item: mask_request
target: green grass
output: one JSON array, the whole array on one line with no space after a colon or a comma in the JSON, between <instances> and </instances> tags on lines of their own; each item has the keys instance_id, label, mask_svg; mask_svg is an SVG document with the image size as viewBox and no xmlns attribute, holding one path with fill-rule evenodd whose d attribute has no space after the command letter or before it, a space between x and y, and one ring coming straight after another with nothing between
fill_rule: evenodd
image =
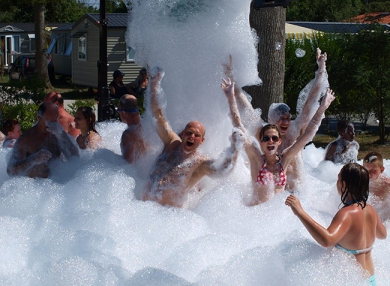
<instances>
[{"instance_id":1,"label":"green grass","mask_svg":"<svg viewBox=\"0 0 390 286\"><path fill-rule=\"evenodd\" d=\"M374 133L366 133L364 134L360 134L356 135L355 140L359 143L360 147L358 155L358 160L363 159L366 154L372 151L375 151L381 154L385 159L390 159L390 145L383 145L375 143L379 140L379 135ZM336 137L327 135L316 135L313 140L313 142L316 147L320 147L324 148L332 141L336 139Z\"/></svg>"},{"instance_id":2,"label":"green grass","mask_svg":"<svg viewBox=\"0 0 390 286\"><path fill-rule=\"evenodd\" d=\"M44 90L48 93L52 91L55 91L59 93L66 99L70 99L74 100L79 99L93 99L93 94L88 91L88 87L79 86L72 84L70 77L56 76L56 80L52 84L53 88L48 89ZM20 84L16 81L10 81L7 72L3 72L5 73L2 79L0 75L0 84L4 86L15 86Z\"/></svg>"}]
</instances>

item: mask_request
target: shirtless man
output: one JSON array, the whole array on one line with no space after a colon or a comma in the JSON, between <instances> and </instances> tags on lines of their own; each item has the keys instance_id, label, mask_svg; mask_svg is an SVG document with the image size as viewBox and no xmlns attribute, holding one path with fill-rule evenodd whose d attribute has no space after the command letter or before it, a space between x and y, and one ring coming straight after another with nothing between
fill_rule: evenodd
<instances>
[{"instance_id":1,"label":"shirtless man","mask_svg":"<svg viewBox=\"0 0 390 286\"><path fill-rule=\"evenodd\" d=\"M151 84L151 105L152 113L156 121L157 131L164 144L164 148L161 154L158 158L156 164L151 173L143 194L142 199L156 201L162 205L167 205L181 207L186 201L188 193L193 186L205 175L210 176L224 175L231 171L236 162L238 155L238 143L243 143L238 137L243 134L237 130L233 135L231 150L221 162L217 162L202 155L198 148L204 141L205 129L202 123L197 121L193 121L189 122L181 133L181 137L174 132L172 130L164 115L159 103L160 82L164 74L161 69L156 68L152 71Z\"/></svg>"},{"instance_id":2,"label":"shirtless man","mask_svg":"<svg viewBox=\"0 0 390 286\"><path fill-rule=\"evenodd\" d=\"M339 135L337 139L328 144L326 148L325 156L325 160L331 161L337 164L345 164L349 163L356 162L359 148L359 144L354 140L355 132L353 123L343 120L337 123L337 128Z\"/></svg>"},{"instance_id":3,"label":"shirtless man","mask_svg":"<svg viewBox=\"0 0 390 286\"><path fill-rule=\"evenodd\" d=\"M75 138L80 134L80 130L76 129L74 125L74 117L67 112L64 107L64 100L61 94L58 93L54 91L47 94L44 99L43 102L51 102L57 105L58 107L59 114L59 118L58 122L61 124L65 131L66 132L71 135Z\"/></svg>"},{"instance_id":4,"label":"shirtless man","mask_svg":"<svg viewBox=\"0 0 390 286\"><path fill-rule=\"evenodd\" d=\"M285 149L293 144L303 133L319 107L319 100L322 93L326 91L325 87L328 87L326 67L327 53L321 54L321 50L317 47L317 59L318 69L313 80L303 89L308 91L306 99L299 98L297 102L304 101L302 108L296 107L301 109L295 120L291 120L290 108L285 103L277 103L271 104L268 114L268 123L277 125L281 134L282 142L279 147L278 152L282 153ZM254 110L251 104L246 97L236 85L234 93L239 110L242 115L244 124L247 129L251 130L247 123L255 119L259 120L256 132L256 137L258 140L261 127L265 124L261 119L258 112ZM291 161L286 171L287 175L287 179L286 190L295 191L299 189L302 178L304 176L302 154L300 151ZM233 67L231 57L229 64L222 65L226 74L233 82Z\"/></svg>"},{"instance_id":5,"label":"shirtless man","mask_svg":"<svg viewBox=\"0 0 390 286\"><path fill-rule=\"evenodd\" d=\"M148 148L147 144L144 140L142 132L141 120L139 112L137 99L134 95L126 94L121 97L119 101L118 110L121 121L127 124L128 128L123 132L120 145L123 158L130 164L134 162L139 158L145 154Z\"/></svg>"},{"instance_id":6,"label":"shirtless man","mask_svg":"<svg viewBox=\"0 0 390 286\"><path fill-rule=\"evenodd\" d=\"M22 175L32 177L38 177L47 178L50 174L50 162L54 159L58 158L62 153L67 159L73 156L79 156L78 148L71 139L58 122L59 113L56 105L49 102L41 104L38 109L37 122L34 126L23 133L15 143L11 158L8 163L7 172L10 175Z\"/></svg>"},{"instance_id":7,"label":"shirtless man","mask_svg":"<svg viewBox=\"0 0 390 286\"><path fill-rule=\"evenodd\" d=\"M383 158L380 153L374 152L370 152L363 158L363 166L368 170L370 182L369 183L369 190L371 194L373 194L383 200L387 199L390 193L390 178L386 176L383 172L385 168L383 165Z\"/></svg>"}]
</instances>

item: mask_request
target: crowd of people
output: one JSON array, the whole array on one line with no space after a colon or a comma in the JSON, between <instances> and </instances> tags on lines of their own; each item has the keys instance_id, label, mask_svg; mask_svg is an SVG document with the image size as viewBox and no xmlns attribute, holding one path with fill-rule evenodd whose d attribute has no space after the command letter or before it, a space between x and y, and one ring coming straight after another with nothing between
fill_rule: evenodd
<instances>
[{"instance_id":1,"label":"crowd of people","mask_svg":"<svg viewBox=\"0 0 390 286\"><path fill-rule=\"evenodd\" d=\"M354 139L355 133L353 123L339 120L337 127L339 137L327 146L324 159L343 166L338 176L337 189L343 207L337 212L328 228L321 226L304 211L296 195L304 180L302 149L312 140L320 125L325 112L335 98L334 92L328 88L326 68L327 55L317 49L317 59L318 69L309 87L307 97L297 117L291 121L290 107L283 103L271 104L268 114L268 123L261 120L255 130L248 125L245 117L253 117L255 111L242 90L234 82L232 56L223 67L227 78L222 80L221 87L227 98L232 123L231 146L216 159L211 159L198 150L205 141L205 126L199 121L188 122L179 134L173 131L161 105L163 70L157 67L148 72L143 68L135 81L127 85L123 84L123 73L117 69L113 74L113 80L110 85L110 95L118 100L118 111L121 121L128 126L121 136L120 147L123 158L128 164L133 164L148 153L150 146L143 134L141 112L144 107L144 92L148 87L151 113L154 119L157 133L163 144L161 154L157 157L142 194L142 200L154 201L162 205L178 207L183 207L191 190L196 187L203 177L224 177L234 169L240 152L245 152L248 159L253 189L250 201L245 203L249 206L265 203L278 193L286 191L291 192L285 201L317 242L326 248L333 245L355 256L362 268L368 271L371 285L375 285L375 275L371 252L375 238L383 239L387 236L386 230L374 208L367 203L369 193L385 201L390 191L390 179L385 176L382 156L376 152L369 153L363 160L363 166L356 163L359 145ZM36 124L22 133L20 123L14 119L7 119L3 125L3 148L13 148L7 170L9 176L50 177L53 160L69 160L80 155L80 150L92 151L101 147L102 139L95 126L96 116L93 108L85 106L78 108L74 116L65 111L63 97L56 91L47 94L38 110Z\"/></svg>"}]
</instances>

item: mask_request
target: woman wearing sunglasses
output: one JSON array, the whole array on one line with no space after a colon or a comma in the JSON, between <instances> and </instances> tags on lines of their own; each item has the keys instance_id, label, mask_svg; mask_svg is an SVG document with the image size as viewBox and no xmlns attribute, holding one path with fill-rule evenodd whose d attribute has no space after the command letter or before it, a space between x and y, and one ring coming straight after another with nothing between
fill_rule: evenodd
<instances>
[{"instance_id":1,"label":"woman wearing sunglasses","mask_svg":"<svg viewBox=\"0 0 390 286\"><path fill-rule=\"evenodd\" d=\"M275 193L282 192L285 188L287 178L285 171L291 161L298 152L303 149L306 144L310 141L317 131L321 123L324 112L335 98L332 90L328 89L318 109L302 135L289 147L284 150L280 155L278 149L282 142L281 135L276 125L267 125L262 128L259 134L260 149L257 144L256 140L252 140L242 124L235 99L234 94L234 84L230 79L226 80L223 79L221 86L227 97L234 126L241 129L246 135L245 150L250 161L251 175L254 188L251 205L256 205L266 201L273 197Z\"/></svg>"}]
</instances>

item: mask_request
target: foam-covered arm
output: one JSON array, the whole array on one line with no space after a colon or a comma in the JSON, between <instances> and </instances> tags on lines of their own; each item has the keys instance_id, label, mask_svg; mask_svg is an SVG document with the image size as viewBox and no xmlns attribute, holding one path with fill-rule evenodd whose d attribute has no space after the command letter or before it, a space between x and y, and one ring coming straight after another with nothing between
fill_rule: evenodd
<instances>
[{"instance_id":1,"label":"foam-covered arm","mask_svg":"<svg viewBox=\"0 0 390 286\"><path fill-rule=\"evenodd\" d=\"M248 99L239 86L235 85L234 86L234 96L236 100L236 103L241 111L245 110L249 115L247 116L253 118L255 118L254 117L256 113ZM229 55L229 62L227 63L222 64L223 69L226 76L231 79L232 82L234 82L234 78L233 69L234 69L233 64L232 55Z\"/></svg>"},{"instance_id":2,"label":"foam-covered arm","mask_svg":"<svg viewBox=\"0 0 390 286\"><path fill-rule=\"evenodd\" d=\"M239 153L245 143L246 137L245 133L241 130L235 127L233 130L231 147L225 151L225 157L221 160L207 160L200 166L202 175L215 176L223 176L229 174L233 169L237 161Z\"/></svg>"},{"instance_id":3,"label":"foam-covered arm","mask_svg":"<svg viewBox=\"0 0 390 286\"><path fill-rule=\"evenodd\" d=\"M31 169L37 165L47 162L52 156L51 152L46 150L42 149L37 152L26 158L24 151L20 148L18 144L16 144L13 150L12 155L8 163L7 170L8 175L23 175L28 174Z\"/></svg>"},{"instance_id":4,"label":"foam-covered arm","mask_svg":"<svg viewBox=\"0 0 390 286\"><path fill-rule=\"evenodd\" d=\"M322 101L320 106L310 122L307 127L305 131L298 139L283 155L283 164L285 169L291 160L300 150L304 148L307 143L313 138L317 131L321 123L324 113L331 103L335 98L332 90L328 89Z\"/></svg>"},{"instance_id":5,"label":"foam-covered arm","mask_svg":"<svg viewBox=\"0 0 390 286\"><path fill-rule=\"evenodd\" d=\"M160 83L164 75L164 71L158 67L154 67L151 71L151 84L150 93L151 99L150 97L151 108L152 114L156 121L156 125L158 134L165 146L166 146L175 140L180 140L177 134L173 132L170 126L163 113L163 111L159 101L159 98L162 92L161 90Z\"/></svg>"},{"instance_id":6,"label":"foam-covered arm","mask_svg":"<svg viewBox=\"0 0 390 286\"><path fill-rule=\"evenodd\" d=\"M303 131L307 126L314 114L317 106L317 102L319 101L321 95L321 91L322 91L325 85L328 86L326 66L327 54L321 54L321 50L317 47L317 59L318 69L315 74L315 77L310 84L311 85L309 89L307 97L302 109L296 121L298 125L300 131Z\"/></svg>"},{"instance_id":7,"label":"foam-covered arm","mask_svg":"<svg viewBox=\"0 0 390 286\"><path fill-rule=\"evenodd\" d=\"M235 84L228 78L227 80L223 79L221 85L221 87L225 94L228 100L230 112L233 124L233 126L239 128L243 128L241 121L240 115L238 110L236 101L234 95L234 88Z\"/></svg>"}]
</instances>

